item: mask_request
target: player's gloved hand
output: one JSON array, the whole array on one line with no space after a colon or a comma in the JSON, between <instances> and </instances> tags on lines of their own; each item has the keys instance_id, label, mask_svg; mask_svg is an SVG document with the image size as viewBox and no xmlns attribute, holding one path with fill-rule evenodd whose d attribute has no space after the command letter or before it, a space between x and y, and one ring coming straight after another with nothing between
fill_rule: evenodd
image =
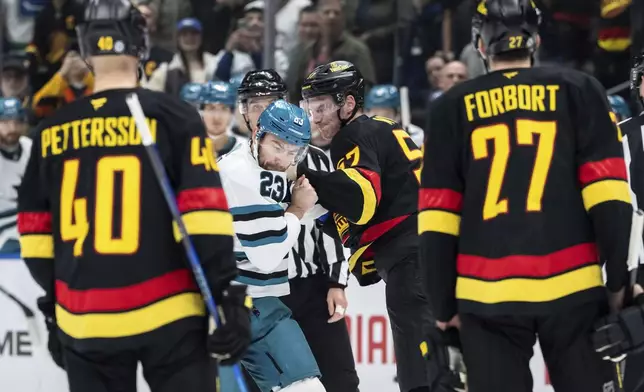
<instances>
[{"instance_id":1,"label":"player's gloved hand","mask_svg":"<svg viewBox=\"0 0 644 392\"><path fill-rule=\"evenodd\" d=\"M628 354L641 352L644 351L644 294L641 286L636 285L633 291L633 299L628 307L624 308L621 312L604 317L595 324L595 331L593 335L593 344L596 352L600 354L603 359L618 362L624 359Z\"/></svg>"},{"instance_id":2,"label":"player's gloved hand","mask_svg":"<svg viewBox=\"0 0 644 392\"><path fill-rule=\"evenodd\" d=\"M214 358L218 359L222 365L230 365L236 363L242 358L251 342L250 310L252 307L252 301L246 294L246 286L242 285L231 285L223 294L218 304L222 325L215 329L212 317L210 321L211 325L211 331L208 341L208 350Z\"/></svg>"},{"instance_id":3,"label":"player's gloved hand","mask_svg":"<svg viewBox=\"0 0 644 392\"><path fill-rule=\"evenodd\" d=\"M45 318L45 322L48 333L48 349L53 360L61 369L65 370L65 367L63 359L63 349L57 333L58 328L56 324L55 315L55 302L46 296L38 298L37 302L38 306Z\"/></svg>"},{"instance_id":4,"label":"player's gloved hand","mask_svg":"<svg viewBox=\"0 0 644 392\"><path fill-rule=\"evenodd\" d=\"M461 351L460 340L457 328L448 328L445 332L437 328L432 328L427 339L420 344L421 355L429 362L432 369L429 373L433 376L430 387L430 391L443 392L464 392L466 389L466 370Z\"/></svg>"}]
</instances>

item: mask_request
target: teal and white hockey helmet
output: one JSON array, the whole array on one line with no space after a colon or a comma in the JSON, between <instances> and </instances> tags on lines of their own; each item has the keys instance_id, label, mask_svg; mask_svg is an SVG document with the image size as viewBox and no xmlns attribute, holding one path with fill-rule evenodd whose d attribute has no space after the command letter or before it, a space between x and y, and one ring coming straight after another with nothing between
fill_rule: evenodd
<instances>
[{"instance_id":1,"label":"teal and white hockey helmet","mask_svg":"<svg viewBox=\"0 0 644 392\"><path fill-rule=\"evenodd\" d=\"M0 98L0 121L5 120L13 120L26 121L26 113L24 109L20 100L16 98Z\"/></svg>"},{"instance_id":2,"label":"teal and white hockey helmet","mask_svg":"<svg viewBox=\"0 0 644 392\"><path fill-rule=\"evenodd\" d=\"M400 106L400 95L396 86L392 85L375 85L369 92L365 101L365 109L368 110L375 108L385 108L399 110Z\"/></svg>"},{"instance_id":3,"label":"teal and white hockey helmet","mask_svg":"<svg viewBox=\"0 0 644 392\"><path fill-rule=\"evenodd\" d=\"M180 94L180 98L185 101L195 106L199 106L203 85L199 83L186 83L181 89Z\"/></svg>"},{"instance_id":4,"label":"teal and white hockey helmet","mask_svg":"<svg viewBox=\"0 0 644 392\"><path fill-rule=\"evenodd\" d=\"M236 102L236 93L229 83L218 81L212 81L203 85L201 89L199 101L201 105L219 103L231 108L231 110L234 109Z\"/></svg>"},{"instance_id":5,"label":"teal and white hockey helmet","mask_svg":"<svg viewBox=\"0 0 644 392\"><path fill-rule=\"evenodd\" d=\"M267 134L271 134L282 140L289 144L292 148L285 149L274 146L268 146L274 149L276 154L282 154L288 156L289 163L296 165L306 157L311 136L311 127L309 119L303 109L297 106L280 99L272 103L263 111L258 120L258 129L255 136L254 151L255 157L258 157L257 150L259 143Z\"/></svg>"}]
</instances>

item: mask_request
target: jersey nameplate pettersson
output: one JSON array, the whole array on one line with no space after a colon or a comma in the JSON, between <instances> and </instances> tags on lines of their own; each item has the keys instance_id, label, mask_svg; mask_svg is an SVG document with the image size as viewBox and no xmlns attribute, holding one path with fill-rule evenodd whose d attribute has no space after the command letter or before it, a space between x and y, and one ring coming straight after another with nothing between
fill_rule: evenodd
<instances>
[{"instance_id":1,"label":"jersey nameplate pettersson","mask_svg":"<svg viewBox=\"0 0 644 392\"><path fill-rule=\"evenodd\" d=\"M59 155L70 149L76 150L91 147L119 147L141 144L141 136L136 130L136 126L133 117L121 116L117 117L106 117L86 118L48 127L41 132L41 154L43 158ZM153 138L156 139L157 119L146 118L148 125Z\"/></svg>"}]
</instances>

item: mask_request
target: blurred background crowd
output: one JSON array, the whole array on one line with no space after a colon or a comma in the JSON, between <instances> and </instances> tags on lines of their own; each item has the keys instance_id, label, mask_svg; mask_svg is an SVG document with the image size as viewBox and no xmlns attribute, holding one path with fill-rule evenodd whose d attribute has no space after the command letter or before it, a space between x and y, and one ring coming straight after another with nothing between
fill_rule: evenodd
<instances>
[{"instance_id":1,"label":"blurred background crowd","mask_svg":"<svg viewBox=\"0 0 644 392\"><path fill-rule=\"evenodd\" d=\"M238 83L247 71L273 67L287 83L290 102L299 102L301 82L317 65L336 60L348 60L357 66L370 86L379 85L408 86L412 123L423 129L431 102L456 84L485 73L485 66L471 43L471 18L477 6L476 0L134 0L147 21L152 48L149 57L142 65L141 83L144 87L179 96L188 84L215 81ZM68 102L93 93L93 76L79 54L75 28L83 17L83 0L0 0L0 71L0 96L18 98L27 114L30 129ZM540 32L542 43L535 60L540 65L556 64L576 68L595 75L604 86L619 117L624 118L639 110L637 101L631 98L627 82L632 59L644 46L644 0L534 0L544 16ZM15 185L0 187L0 250L3 246L3 209L3 200L15 206ZM0 138L0 153L12 150L7 141ZM245 128L236 115L229 127ZM398 101L388 104L397 112L400 106ZM6 160L16 155L2 153Z\"/></svg>"}]
</instances>

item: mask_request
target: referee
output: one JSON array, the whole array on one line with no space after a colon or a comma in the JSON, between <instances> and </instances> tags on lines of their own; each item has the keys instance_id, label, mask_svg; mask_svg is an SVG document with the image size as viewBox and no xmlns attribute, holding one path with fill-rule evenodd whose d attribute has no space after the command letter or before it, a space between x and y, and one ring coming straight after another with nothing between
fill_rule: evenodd
<instances>
[{"instance_id":1,"label":"referee","mask_svg":"<svg viewBox=\"0 0 644 392\"><path fill-rule=\"evenodd\" d=\"M635 196L633 202L635 208L644 209L644 146L642 142L642 136L644 132L644 112L621 124L620 128L625 137L623 138L625 159L629 169L629 180L631 188ZM644 392L644 376L641 370L644 366L644 354L640 353L636 355L629 355L626 364L624 386L624 392ZM631 88L634 96L637 96L640 104L644 105L644 48L641 54L636 58L631 77ZM640 257L640 265L638 273L638 283L644 286L644 260Z\"/></svg>"}]
</instances>

